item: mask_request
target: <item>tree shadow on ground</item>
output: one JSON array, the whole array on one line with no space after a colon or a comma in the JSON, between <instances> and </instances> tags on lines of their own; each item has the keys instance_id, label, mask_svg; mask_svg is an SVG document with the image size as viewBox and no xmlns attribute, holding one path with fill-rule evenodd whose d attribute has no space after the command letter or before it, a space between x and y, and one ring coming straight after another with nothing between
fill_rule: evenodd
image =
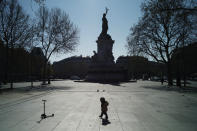
<instances>
[{"instance_id":1,"label":"tree shadow on ground","mask_svg":"<svg viewBox=\"0 0 197 131\"><path fill-rule=\"evenodd\" d=\"M197 93L197 87L180 87L182 88L175 86L141 86L141 88L150 89L164 91L173 91L183 93L188 93L186 92L191 93Z\"/></svg>"},{"instance_id":2,"label":"tree shadow on ground","mask_svg":"<svg viewBox=\"0 0 197 131\"><path fill-rule=\"evenodd\" d=\"M0 93L15 93L13 92L18 93L25 93L29 92L27 93L34 92L43 92L47 91L60 90L69 90L73 88L74 87L59 86L50 86L44 85L46 86L40 85L38 86L34 86L32 87L30 86L18 88L12 88L14 89L8 88L4 89L0 89Z\"/></svg>"},{"instance_id":3,"label":"tree shadow on ground","mask_svg":"<svg viewBox=\"0 0 197 131\"><path fill-rule=\"evenodd\" d=\"M104 84L108 84L114 86L121 86L121 84L128 83L135 83L138 81L136 80L122 81L116 81L118 82L114 81L93 81L79 80L75 80L74 82L88 83L93 83Z\"/></svg>"},{"instance_id":4,"label":"tree shadow on ground","mask_svg":"<svg viewBox=\"0 0 197 131\"><path fill-rule=\"evenodd\" d=\"M93 83L104 84L108 84L116 86L120 86L121 82L113 82L112 80L112 82L98 81L88 81L82 80L84 81L80 80L76 80L73 82L86 83Z\"/></svg>"}]
</instances>

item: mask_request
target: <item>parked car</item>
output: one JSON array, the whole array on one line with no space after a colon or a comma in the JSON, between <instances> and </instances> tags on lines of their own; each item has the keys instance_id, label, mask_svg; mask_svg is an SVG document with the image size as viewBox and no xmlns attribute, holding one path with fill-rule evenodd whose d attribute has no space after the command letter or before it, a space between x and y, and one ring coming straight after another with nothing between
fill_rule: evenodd
<instances>
[{"instance_id":1,"label":"parked car","mask_svg":"<svg viewBox=\"0 0 197 131\"><path fill-rule=\"evenodd\" d=\"M154 76L149 79L152 81L160 81L162 79L160 77Z\"/></svg>"},{"instance_id":2,"label":"parked car","mask_svg":"<svg viewBox=\"0 0 197 131\"><path fill-rule=\"evenodd\" d=\"M80 80L80 77L75 75L74 75L69 78L72 80Z\"/></svg>"}]
</instances>

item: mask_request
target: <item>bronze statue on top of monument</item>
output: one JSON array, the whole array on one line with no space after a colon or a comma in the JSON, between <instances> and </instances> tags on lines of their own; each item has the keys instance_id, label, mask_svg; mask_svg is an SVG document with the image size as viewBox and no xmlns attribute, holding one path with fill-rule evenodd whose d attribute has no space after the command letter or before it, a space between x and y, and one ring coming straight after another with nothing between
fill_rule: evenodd
<instances>
[{"instance_id":1,"label":"bronze statue on top of monument","mask_svg":"<svg viewBox=\"0 0 197 131\"><path fill-rule=\"evenodd\" d=\"M107 35L108 27L108 21L106 17L107 14L109 10L106 6L106 11L107 12L103 13L102 22L102 31L99 37L101 39L111 39L111 37L108 33Z\"/></svg>"}]
</instances>

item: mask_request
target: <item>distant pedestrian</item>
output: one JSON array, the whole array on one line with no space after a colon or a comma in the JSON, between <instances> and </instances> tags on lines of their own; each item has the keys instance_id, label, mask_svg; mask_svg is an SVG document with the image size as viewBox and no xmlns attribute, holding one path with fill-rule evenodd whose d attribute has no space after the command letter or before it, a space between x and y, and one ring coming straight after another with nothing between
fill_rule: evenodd
<instances>
[{"instance_id":1,"label":"distant pedestrian","mask_svg":"<svg viewBox=\"0 0 197 131\"><path fill-rule=\"evenodd\" d=\"M108 107L106 107L110 104L104 99L106 98L102 97L100 98L101 106L101 115L98 117L102 118L103 115L105 115L105 119L108 120L108 114L107 116Z\"/></svg>"},{"instance_id":2,"label":"distant pedestrian","mask_svg":"<svg viewBox=\"0 0 197 131\"><path fill-rule=\"evenodd\" d=\"M163 85L164 79L162 76L161 81L162 86Z\"/></svg>"}]
</instances>

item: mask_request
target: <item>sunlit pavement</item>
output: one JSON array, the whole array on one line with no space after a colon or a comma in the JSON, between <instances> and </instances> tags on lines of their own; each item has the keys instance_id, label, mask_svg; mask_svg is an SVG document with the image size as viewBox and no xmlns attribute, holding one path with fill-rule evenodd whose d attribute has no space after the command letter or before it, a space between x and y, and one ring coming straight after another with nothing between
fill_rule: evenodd
<instances>
[{"instance_id":1,"label":"sunlit pavement","mask_svg":"<svg viewBox=\"0 0 197 131\"><path fill-rule=\"evenodd\" d=\"M0 131L197 131L197 93L187 92L182 92L167 88L167 86L163 86L158 82L142 81L117 84L105 84L81 82L75 82L69 80L65 81L55 81L49 86L44 87L38 86L30 89L30 87L18 88L13 90L3 91L0 92ZM102 125L101 119L99 119L100 111L100 103L99 98L104 96L109 103L109 110L108 112L110 124L106 125ZM43 112L43 99L47 99L46 106L46 115L54 114L54 117L49 117L41 121L40 116ZM21 84L21 86L25 84Z\"/></svg>"}]
</instances>

